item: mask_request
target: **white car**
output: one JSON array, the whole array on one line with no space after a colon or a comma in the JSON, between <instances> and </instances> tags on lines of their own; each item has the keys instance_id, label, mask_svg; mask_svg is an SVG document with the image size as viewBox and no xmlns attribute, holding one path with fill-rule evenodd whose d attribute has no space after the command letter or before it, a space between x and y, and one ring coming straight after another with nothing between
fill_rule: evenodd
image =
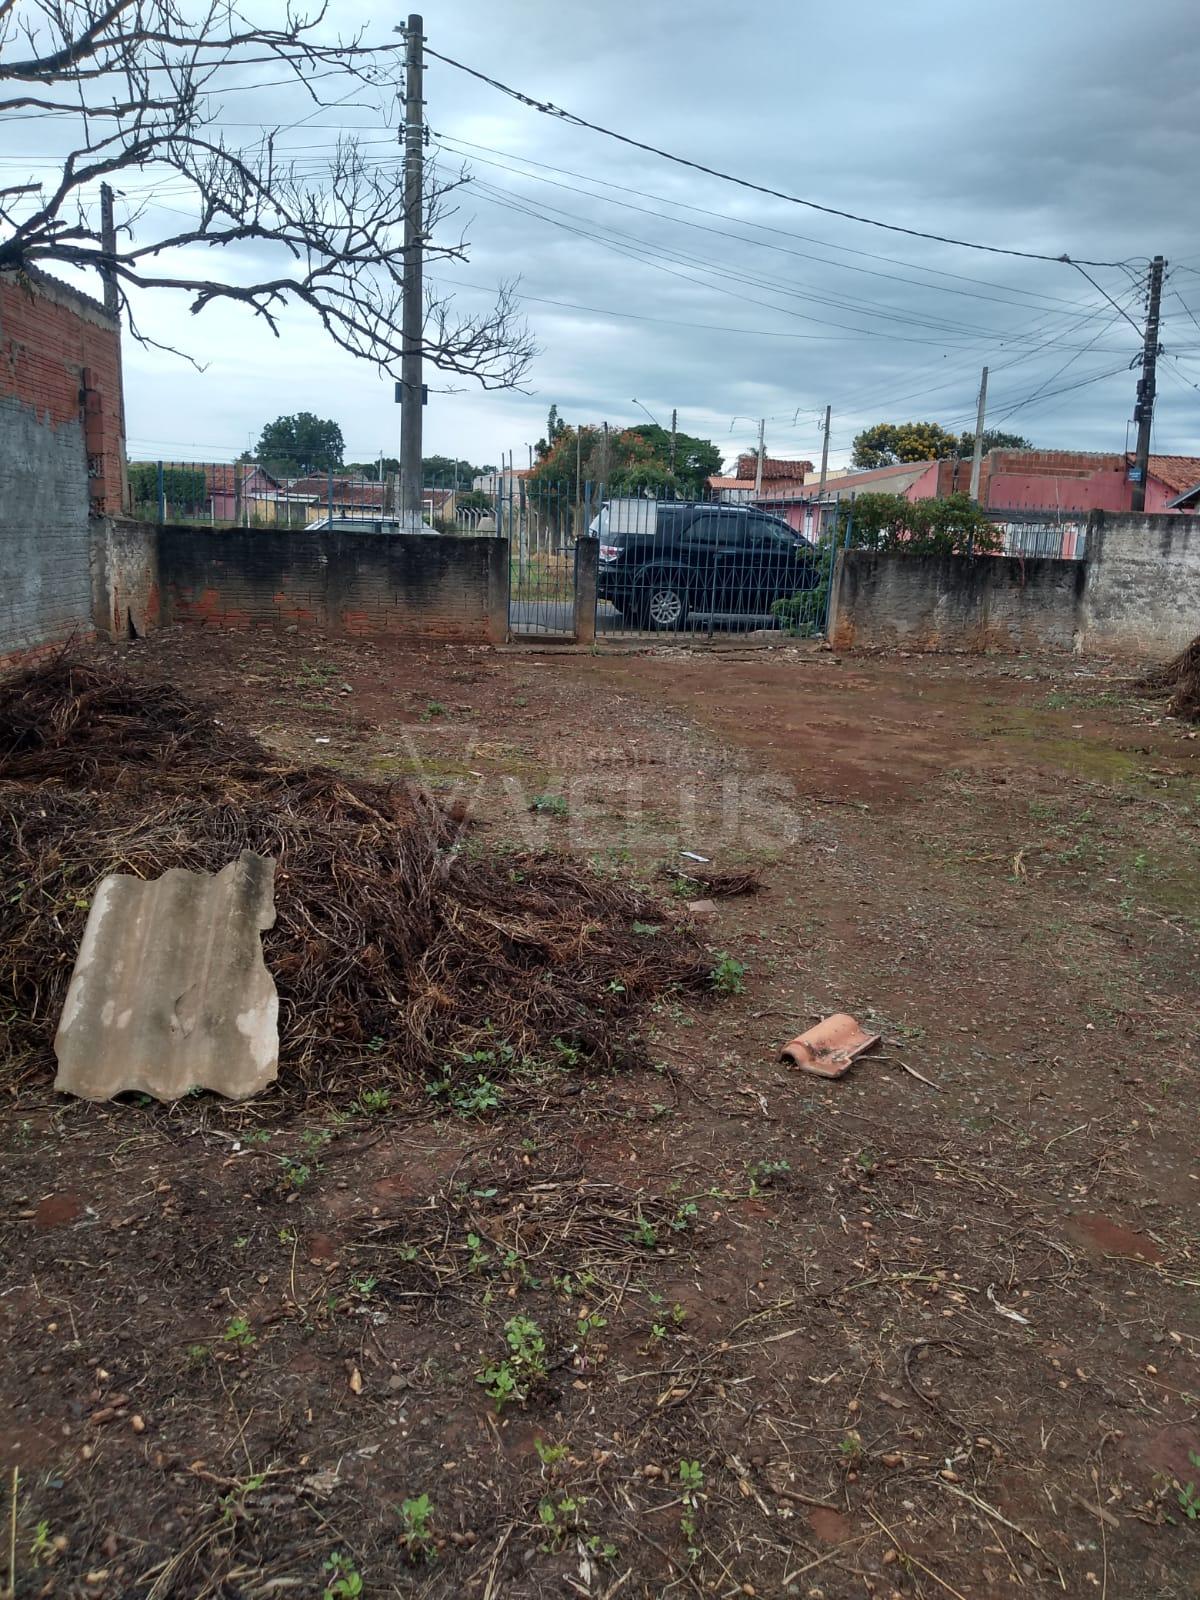
<instances>
[{"instance_id":1,"label":"white car","mask_svg":"<svg viewBox=\"0 0 1200 1600\"><path fill-rule=\"evenodd\" d=\"M306 524L305 531L336 531L396 534L408 531L417 531L429 535L436 533L433 528L423 523L419 530L408 530L395 518L337 516L331 517L327 516Z\"/></svg>"}]
</instances>

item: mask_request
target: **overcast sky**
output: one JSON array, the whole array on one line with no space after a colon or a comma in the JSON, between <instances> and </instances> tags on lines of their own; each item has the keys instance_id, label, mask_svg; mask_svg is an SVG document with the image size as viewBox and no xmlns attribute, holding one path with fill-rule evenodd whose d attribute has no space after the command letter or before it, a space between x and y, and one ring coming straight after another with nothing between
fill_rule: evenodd
<instances>
[{"instance_id":1,"label":"overcast sky","mask_svg":"<svg viewBox=\"0 0 1200 1600\"><path fill-rule=\"evenodd\" d=\"M538 351L522 393L442 392L446 380L431 372L425 450L493 462L510 449L522 465L552 402L569 421L628 423L653 417L716 440L729 457L753 442L763 415L769 453L819 458L818 414L832 403L831 460L844 461L854 432L873 421L929 417L957 430L973 424L980 365L991 366L989 421L1053 447L1122 450L1132 409L1138 334L1076 269L912 239L761 196L540 115L435 60L425 76L432 159L449 172L465 160L475 175L445 236L470 240L470 264L431 268L440 290L456 284L463 307L478 311L501 280L515 280ZM1196 230L1195 175L1200 169L1200 37L1193 0L1014 0L997 13L960 0L844 0L840 5L750 4L734 13L707 0L614 0L600 8L555 0L429 0L424 22L430 46L605 126L794 195L906 226L998 246L1130 265L1088 268L1103 290L1141 321L1137 280L1156 251L1169 259L1154 449L1200 454L1200 236ZM309 409L341 423L350 459L397 453L399 418L390 380L337 351L305 312L288 315L281 340L243 311L217 306L192 320L182 299L158 296L139 307L148 332L193 349L208 365L200 375L173 356L127 347L127 427L133 457L229 459L278 413ZM283 141L313 163L336 127L357 126L383 160L393 149L378 106L313 112L294 88L229 93L221 116L232 138L306 117ZM354 0L336 0L339 26L358 19L383 38L401 18Z\"/></svg>"}]
</instances>

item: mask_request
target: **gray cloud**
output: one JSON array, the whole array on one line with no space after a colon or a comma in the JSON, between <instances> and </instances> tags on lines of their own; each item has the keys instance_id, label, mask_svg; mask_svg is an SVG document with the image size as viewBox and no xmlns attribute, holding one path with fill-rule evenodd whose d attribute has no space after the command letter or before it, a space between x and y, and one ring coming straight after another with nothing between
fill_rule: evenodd
<instances>
[{"instance_id":1,"label":"gray cloud","mask_svg":"<svg viewBox=\"0 0 1200 1600\"><path fill-rule=\"evenodd\" d=\"M772 451L815 456L818 413L833 402L835 461L861 425L887 417L930 416L957 428L971 423L980 364L991 365L991 416L1047 445L1122 449L1133 399L1136 334L1071 267L979 253L859 226L738 189L538 115L435 61L427 69L428 120L455 163L471 141L504 154L478 157L456 219L473 243L469 265L433 269L473 309L499 281L516 278L540 349L527 395L433 394L427 417L428 448L493 460L510 447L520 462L553 401L570 420L632 422L634 394L662 420L677 405L681 427L713 436L730 454L753 441L755 416L766 415ZM1196 451L1200 334L1200 273L1191 191L1200 160L1200 42L1187 1L1015 0L999 14L949 0L912 0L902 9L867 0L821 9L771 2L730 14L710 0L616 0L605 8L431 0L425 24L431 46L608 126L783 190L906 225L1004 246L1141 264L1159 250L1171 259L1155 449ZM354 454L395 453L398 421L389 383L329 347L309 317L289 314L280 341L236 310L218 307L193 322L180 302L146 299L139 309L150 333L203 352L209 369L200 377L170 358L131 348L127 364L129 435L141 454L227 454L279 411L307 408L338 417ZM288 139L314 161L333 122L385 141L378 108L322 112ZM292 90L229 94L223 116L231 124L307 116ZM1133 267L1092 272L1139 319ZM342 0L338 27L372 20L361 0ZM25 151L46 154L33 123L21 135Z\"/></svg>"}]
</instances>

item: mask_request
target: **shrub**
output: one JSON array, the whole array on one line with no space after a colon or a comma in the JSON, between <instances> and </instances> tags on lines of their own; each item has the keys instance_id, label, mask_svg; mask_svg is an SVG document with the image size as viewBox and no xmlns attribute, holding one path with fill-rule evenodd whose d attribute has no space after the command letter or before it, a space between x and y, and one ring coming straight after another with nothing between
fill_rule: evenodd
<instances>
[{"instance_id":1,"label":"shrub","mask_svg":"<svg viewBox=\"0 0 1200 1600\"><path fill-rule=\"evenodd\" d=\"M960 493L943 498L909 502L897 494L865 493L839 505L835 527L839 543L845 544L848 530L851 547L915 555L942 554L965 555L995 553L1003 548L1002 534L970 496Z\"/></svg>"}]
</instances>

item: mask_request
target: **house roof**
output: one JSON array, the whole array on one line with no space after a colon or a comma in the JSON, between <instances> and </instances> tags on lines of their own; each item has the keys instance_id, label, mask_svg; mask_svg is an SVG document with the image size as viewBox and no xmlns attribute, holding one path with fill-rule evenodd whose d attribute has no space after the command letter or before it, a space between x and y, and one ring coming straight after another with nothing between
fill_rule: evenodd
<instances>
[{"instance_id":1,"label":"house roof","mask_svg":"<svg viewBox=\"0 0 1200 1600\"><path fill-rule=\"evenodd\" d=\"M341 506L356 505L381 509L383 503L384 485L335 475L331 481L327 474L315 474L307 477L293 480L289 486L290 491L299 495L310 495L317 501L332 499L333 503Z\"/></svg>"},{"instance_id":2,"label":"house roof","mask_svg":"<svg viewBox=\"0 0 1200 1600\"><path fill-rule=\"evenodd\" d=\"M207 494L236 494L240 482L242 487L254 479L270 487L278 487L278 481L256 463L240 463L226 464L217 463L204 465Z\"/></svg>"},{"instance_id":3,"label":"house roof","mask_svg":"<svg viewBox=\"0 0 1200 1600\"><path fill-rule=\"evenodd\" d=\"M732 489L753 492L755 485L755 478L727 477L715 475L707 479L708 486L713 489Z\"/></svg>"},{"instance_id":4,"label":"house roof","mask_svg":"<svg viewBox=\"0 0 1200 1600\"><path fill-rule=\"evenodd\" d=\"M931 460L914 463L901 463L874 469L855 471L828 478L824 495L853 493L865 487L875 491L901 493L913 486L924 473L936 463Z\"/></svg>"},{"instance_id":5,"label":"house roof","mask_svg":"<svg viewBox=\"0 0 1200 1600\"><path fill-rule=\"evenodd\" d=\"M1182 509L1192 502L1200 503L1200 480L1199 480L1167 503L1170 509Z\"/></svg>"},{"instance_id":6,"label":"house roof","mask_svg":"<svg viewBox=\"0 0 1200 1600\"><path fill-rule=\"evenodd\" d=\"M1148 472L1167 488L1177 494L1184 494L1200 482L1200 456L1168 456L1150 455L1148 462Z\"/></svg>"},{"instance_id":7,"label":"house roof","mask_svg":"<svg viewBox=\"0 0 1200 1600\"><path fill-rule=\"evenodd\" d=\"M805 460L788 460L764 456L762 467L762 481L785 480L791 482L803 482L806 473L813 470L813 462ZM757 459L751 452L738 456L737 471L739 478L748 478L753 482L757 476Z\"/></svg>"}]
</instances>

